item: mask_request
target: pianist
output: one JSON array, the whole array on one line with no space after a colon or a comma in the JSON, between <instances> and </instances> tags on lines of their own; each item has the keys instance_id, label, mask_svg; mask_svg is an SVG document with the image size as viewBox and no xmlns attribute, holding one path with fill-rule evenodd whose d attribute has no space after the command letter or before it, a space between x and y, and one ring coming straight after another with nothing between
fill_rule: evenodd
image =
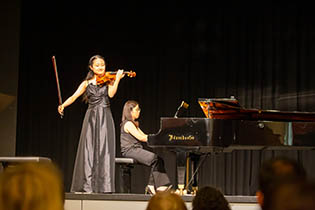
<instances>
[{"instance_id":1,"label":"pianist","mask_svg":"<svg viewBox=\"0 0 315 210\"><path fill-rule=\"evenodd\" d=\"M140 129L138 119L140 115L140 108L138 102L132 100L128 100L125 104L123 108L120 139L121 143L121 151L123 156L135 159L138 162L147 166L151 167L151 170L148 184L145 190L145 193L155 194L156 190L159 191L164 191L170 189L170 180L166 172L164 167L164 163L163 159L158 156L154 153L150 151L143 149L141 142L147 142L148 136Z\"/></svg>"}]
</instances>

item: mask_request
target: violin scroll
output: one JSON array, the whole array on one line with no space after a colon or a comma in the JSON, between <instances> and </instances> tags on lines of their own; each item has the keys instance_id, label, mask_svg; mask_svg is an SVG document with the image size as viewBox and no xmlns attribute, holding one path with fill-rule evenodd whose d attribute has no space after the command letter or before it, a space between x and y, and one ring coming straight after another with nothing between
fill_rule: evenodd
<instances>
[{"instance_id":1,"label":"violin scroll","mask_svg":"<svg viewBox=\"0 0 315 210\"><path fill-rule=\"evenodd\" d=\"M125 73L127 74L127 76L132 78L133 77L137 76L136 75L136 72L130 71Z\"/></svg>"}]
</instances>

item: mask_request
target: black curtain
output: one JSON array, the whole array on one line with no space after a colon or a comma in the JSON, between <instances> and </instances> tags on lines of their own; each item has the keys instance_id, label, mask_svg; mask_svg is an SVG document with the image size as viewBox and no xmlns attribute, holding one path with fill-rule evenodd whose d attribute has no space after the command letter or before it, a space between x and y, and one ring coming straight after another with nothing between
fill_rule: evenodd
<instances>
[{"instance_id":1,"label":"black curtain","mask_svg":"<svg viewBox=\"0 0 315 210\"><path fill-rule=\"evenodd\" d=\"M258 188L258 175L261 164L268 159L279 156L283 157L287 157L295 160L305 168L308 178L314 180L315 169L314 164L312 161L315 156L315 150L266 150L262 151L256 150L238 150L230 153L225 153L206 155L201 156L200 159L199 164L201 164L197 179L199 187L210 185L218 188L226 195L255 195Z\"/></svg>"},{"instance_id":2,"label":"black curtain","mask_svg":"<svg viewBox=\"0 0 315 210\"><path fill-rule=\"evenodd\" d=\"M147 133L157 133L159 129L160 117L172 117L183 99L190 105L188 111L181 116L190 117L205 117L198 103L198 98L218 98L235 96L244 108L275 109L285 111L315 111L315 71L315 42L314 38L315 27L313 14L307 5L228 5L213 5L207 8L197 4L188 7L173 5L155 5L151 7L137 4L109 6L102 8L95 4L76 3L74 6L69 3L54 3L40 7L32 3L23 2L21 9L21 30L18 99L17 134L16 155L36 155L49 157L59 164L64 173L66 189L70 187L73 166L83 118L87 106L79 100L65 109L65 116L61 120L57 112L58 101L56 83L51 58L55 54L63 100L72 94L85 77L89 58L95 54L102 54L107 60L107 70L114 71L118 69L133 70L138 74L134 79L126 77L121 81L117 94L111 101L111 107L116 125L117 137L119 137L119 126L123 104L128 99L138 100L142 109L140 123L142 129ZM256 173L265 153L257 151L240 151L208 158L204 165L211 164L211 169L204 167L200 176L206 171L211 174L211 180L205 179L199 183L219 186L228 194L252 194L256 185L249 185L242 173L246 173L249 184L256 183ZM295 151L306 161L315 157L313 154ZM119 138L117 138L117 153L119 154ZM228 173L228 177L221 174ZM215 177L221 177L218 181Z\"/></svg>"}]
</instances>

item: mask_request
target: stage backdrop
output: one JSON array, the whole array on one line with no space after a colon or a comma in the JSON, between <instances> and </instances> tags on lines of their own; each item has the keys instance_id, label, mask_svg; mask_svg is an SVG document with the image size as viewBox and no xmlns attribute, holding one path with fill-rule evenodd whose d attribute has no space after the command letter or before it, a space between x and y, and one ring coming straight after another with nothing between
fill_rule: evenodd
<instances>
[{"instance_id":1,"label":"stage backdrop","mask_svg":"<svg viewBox=\"0 0 315 210\"><path fill-rule=\"evenodd\" d=\"M74 6L66 3L59 4L53 3L39 9L37 5L29 2L22 4L21 17L21 32L17 137L17 155L36 155L49 157L58 163L64 173L66 189L69 190L76 151L83 117L87 106L79 100L65 110L65 114L62 120L57 112L58 98L51 57L56 56L63 100L74 93L81 81L85 78L89 58L96 54L101 54L106 58L108 70L114 71L118 69L133 70L138 74L134 79L126 77L121 81L117 94L111 101L111 107L116 126L116 132L118 137L122 109L124 102L129 99L138 100L142 109L140 123L142 130L149 134L158 133L160 117L173 117L182 100L190 105L188 111L181 116L190 117L205 117L197 102L199 98L222 98L234 96L244 108L274 109L285 111L315 111L315 39L315 19L306 5L288 5L280 7L241 5L226 6L214 4L210 7L164 5L144 6L139 4L110 6L102 8L97 5L78 3ZM257 169L266 155L252 151L240 151L232 154L222 154L217 157L210 157L202 171L201 183L219 186L227 194L254 194L257 181ZM306 155L302 152L294 157L303 162L314 158L314 152ZM140 176L136 176L137 182L143 182L134 192L142 192L145 184ZM119 154L119 138L117 138L117 154ZM313 166L306 164L309 171L313 170ZM204 172L211 174L206 177L202 176ZM211 171L207 165L211 163Z\"/></svg>"},{"instance_id":2,"label":"stage backdrop","mask_svg":"<svg viewBox=\"0 0 315 210\"><path fill-rule=\"evenodd\" d=\"M20 0L5 0L0 2L0 27L1 31L0 36L0 103L0 156L15 156L16 140L16 128L17 106L17 95L18 79L19 57L20 22Z\"/></svg>"}]
</instances>

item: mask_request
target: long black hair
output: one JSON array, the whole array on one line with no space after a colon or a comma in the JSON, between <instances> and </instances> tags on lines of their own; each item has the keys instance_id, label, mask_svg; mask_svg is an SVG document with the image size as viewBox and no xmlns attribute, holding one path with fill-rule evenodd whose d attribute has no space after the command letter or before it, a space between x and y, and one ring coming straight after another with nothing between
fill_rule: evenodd
<instances>
[{"instance_id":1,"label":"long black hair","mask_svg":"<svg viewBox=\"0 0 315 210\"><path fill-rule=\"evenodd\" d=\"M139 122L132 119L131 112L133 109L135 107L140 104L137 101L133 100L128 100L124 105L122 115L122 120L121 125L126 121L130 121L134 123L136 127L139 127Z\"/></svg>"},{"instance_id":2,"label":"long black hair","mask_svg":"<svg viewBox=\"0 0 315 210\"><path fill-rule=\"evenodd\" d=\"M106 67L106 64L104 57L100 55L95 55L91 57L88 64L88 72L85 79L87 81L93 78L94 77L94 73L91 68L93 65L94 60L99 59L100 59L104 60L105 65ZM85 101L83 102L88 103L88 98L86 92L85 92L82 97L82 101Z\"/></svg>"}]
</instances>

